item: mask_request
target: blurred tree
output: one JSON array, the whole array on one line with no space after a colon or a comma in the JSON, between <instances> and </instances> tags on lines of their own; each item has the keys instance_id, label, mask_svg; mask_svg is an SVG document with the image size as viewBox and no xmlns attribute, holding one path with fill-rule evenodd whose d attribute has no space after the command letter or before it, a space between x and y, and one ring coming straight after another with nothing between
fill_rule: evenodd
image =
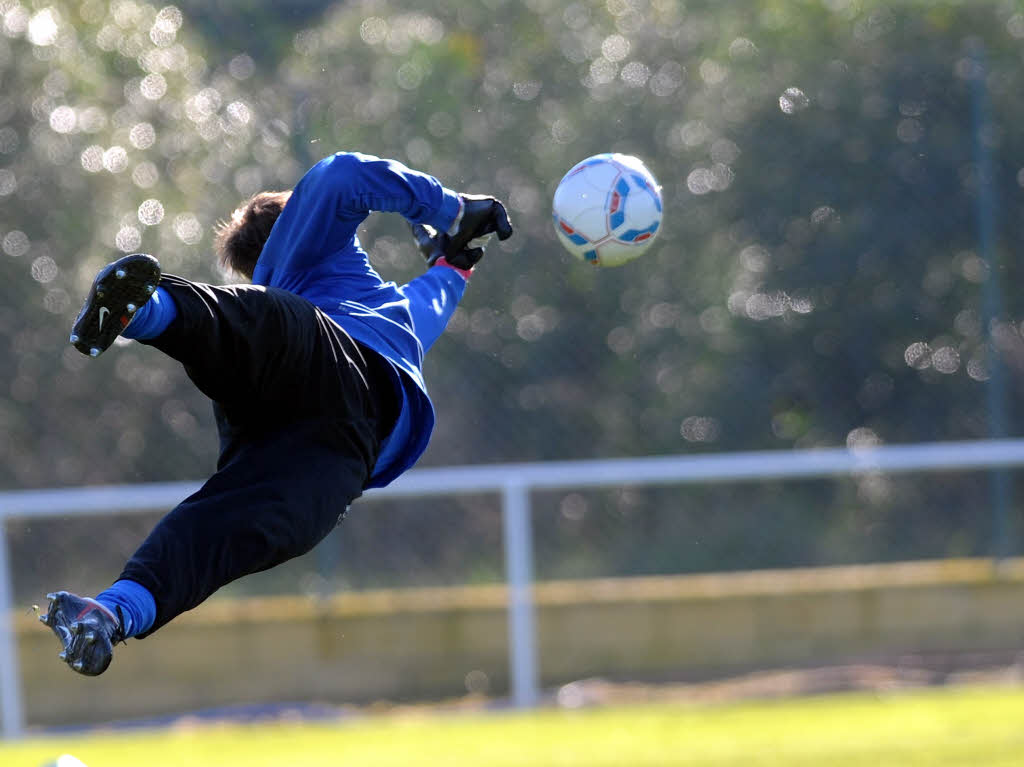
<instances>
[{"instance_id":1,"label":"blurred tree","mask_svg":"<svg viewBox=\"0 0 1024 767\"><path fill-rule=\"evenodd\" d=\"M11 487L160 478L204 473L215 455L207 404L187 386L178 367L148 350L131 347L89 365L66 345L67 329L96 270L121 252L148 250L158 253L166 269L214 277L207 253L211 226L237 203L240 193L297 173L279 122L261 117L262 104L241 87L249 72L241 61L212 72L184 27L185 17L173 5L160 9L134 2L53 3L39 10L6 0L0 3L0 197L2 201L0 274L3 302L0 343L9 362L0 372L0 420L8 437L0 445L0 482Z\"/></svg>"},{"instance_id":2,"label":"blurred tree","mask_svg":"<svg viewBox=\"0 0 1024 767\"><path fill-rule=\"evenodd\" d=\"M1024 361L1018 277L1021 137L1018 124L1024 16L1013 3L810 0L732 4L662 0L489 0L476 4L385 0L272 8L258 18L228 2L157 9L135 2L51 3L45 10L0 0L0 277L1 423L9 437L0 447L0 482L10 487L199 477L209 472L215 446L205 404L176 370L150 351L127 346L91 363L64 346L65 331L95 268L120 250L151 249L173 269L209 278L210 227L242 197L260 188L290 186L318 157L341 148L396 157L462 191L495 193L509 201L518 235L492 249L427 367L440 423L423 465L962 439L987 435L986 389L996 350L1010 373L1008 433L1017 433ZM661 510L717 508L719 495L620 495L590 502L596 544L571 514L541 515L539 537L566 534L616 571L655 571L980 552L985 546L984 491L977 477L904 485L867 478L734 495L731 502L758 514L755 530L722 513L684 522ZM649 255L621 269L591 269L561 253L551 230L548 199L562 174L577 160L607 150L642 156L662 182L667 220ZM404 282L422 268L398 221L376 215L360 235L382 273ZM993 265L979 247L980 160L990 161L997 227ZM650 525L629 524L632 542L596 521L627 507L652 513ZM989 323L983 293L987 282L1003 297L1003 312ZM701 556L679 539L700 527ZM637 540L646 541L647 565L636 564Z\"/></svg>"}]
</instances>

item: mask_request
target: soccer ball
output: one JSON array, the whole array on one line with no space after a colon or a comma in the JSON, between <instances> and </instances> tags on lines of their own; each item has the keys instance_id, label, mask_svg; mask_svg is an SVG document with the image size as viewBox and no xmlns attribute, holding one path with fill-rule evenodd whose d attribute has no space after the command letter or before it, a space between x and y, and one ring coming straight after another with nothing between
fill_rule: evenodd
<instances>
[{"instance_id":1,"label":"soccer ball","mask_svg":"<svg viewBox=\"0 0 1024 767\"><path fill-rule=\"evenodd\" d=\"M660 226L662 215L662 200L659 186L654 177L639 159L634 156L616 153L605 153L590 157L573 166L560 181L553 198L553 222L558 238L571 255L595 266L617 266L637 258L653 243Z\"/></svg>"}]
</instances>

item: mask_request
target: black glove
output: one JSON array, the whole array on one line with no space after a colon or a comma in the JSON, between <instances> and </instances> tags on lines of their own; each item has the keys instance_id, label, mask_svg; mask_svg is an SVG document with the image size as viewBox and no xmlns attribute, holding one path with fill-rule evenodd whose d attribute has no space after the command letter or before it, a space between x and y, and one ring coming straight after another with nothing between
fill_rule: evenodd
<instances>
[{"instance_id":1,"label":"black glove","mask_svg":"<svg viewBox=\"0 0 1024 767\"><path fill-rule=\"evenodd\" d=\"M413 236L421 253L427 261L428 266L433 266L439 258L444 257L449 264L460 269L470 270L482 258L484 251L482 247L472 248L466 248L451 255L446 252L450 245L451 237L444 233L438 233L431 227L420 224L410 224Z\"/></svg>"},{"instance_id":2,"label":"black glove","mask_svg":"<svg viewBox=\"0 0 1024 767\"><path fill-rule=\"evenodd\" d=\"M505 240L512 236L513 230L507 213L503 204L494 197L468 194L459 194L463 205L463 211L455 232L450 237L445 247L445 253L448 261L452 264L452 257L470 246L474 239L496 233L500 240Z\"/></svg>"}]
</instances>

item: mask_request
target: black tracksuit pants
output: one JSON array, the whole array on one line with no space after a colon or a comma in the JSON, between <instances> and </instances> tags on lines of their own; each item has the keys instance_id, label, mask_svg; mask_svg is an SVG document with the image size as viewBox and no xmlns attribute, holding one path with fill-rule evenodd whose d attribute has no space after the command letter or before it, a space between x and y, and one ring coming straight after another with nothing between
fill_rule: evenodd
<instances>
[{"instance_id":1,"label":"black tracksuit pants","mask_svg":"<svg viewBox=\"0 0 1024 767\"><path fill-rule=\"evenodd\" d=\"M152 633L179 614L198 605L220 587L241 576L267 569L308 551L334 528L371 476L382 438L393 426L398 405L389 364L376 353L360 346L309 301L285 291L257 286L210 286L165 274L161 283L177 304L178 317L161 336L146 342L181 362L194 384L213 401L221 445L216 473L200 489L163 517L129 561L120 577L138 582L153 594L157 607L156 621L146 634Z\"/></svg>"}]
</instances>

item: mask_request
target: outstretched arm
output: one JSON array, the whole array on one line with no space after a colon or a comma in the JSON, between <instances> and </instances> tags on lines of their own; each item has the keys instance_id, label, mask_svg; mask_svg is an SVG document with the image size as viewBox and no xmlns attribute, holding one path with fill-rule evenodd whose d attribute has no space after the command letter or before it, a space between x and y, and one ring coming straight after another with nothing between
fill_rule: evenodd
<instances>
[{"instance_id":1,"label":"outstretched arm","mask_svg":"<svg viewBox=\"0 0 1024 767\"><path fill-rule=\"evenodd\" d=\"M460 213L461 201L457 193L445 187L434 177L408 168L399 162L357 153L342 152L323 159L307 172L296 186L269 236L256 267L254 282L275 285L281 274L301 272L329 261L355 256L350 265L353 273L366 274L369 281L380 280L369 269L355 236L358 227L372 210L398 213L412 222L425 223L442 231L449 229Z\"/></svg>"},{"instance_id":2,"label":"outstretched arm","mask_svg":"<svg viewBox=\"0 0 1024 767\"><path fill-rule=\"evenodd\" d=\"M359 153L338 153L320 162L308 175L331 200L338 218L355 218L360 221L372 210L398 213L413 223L425 223L443 231L451 226L460 210L461 202L457 193L446 188L432 176L409 168L397 161Z\"/></svg>"},{"instance_id":3,"label":"outstretched arm","mask_svg":"<svg viewBox=\"0 0 1024 767\"><path fill-rule=\"evenodd\" d=\"M465 290L468 278L468 271L457 269L442 261L399 289L408 300L410 313L413 321L413 330L422 345L424 354L444 330Z\"/></svg>"}]
</instances>

